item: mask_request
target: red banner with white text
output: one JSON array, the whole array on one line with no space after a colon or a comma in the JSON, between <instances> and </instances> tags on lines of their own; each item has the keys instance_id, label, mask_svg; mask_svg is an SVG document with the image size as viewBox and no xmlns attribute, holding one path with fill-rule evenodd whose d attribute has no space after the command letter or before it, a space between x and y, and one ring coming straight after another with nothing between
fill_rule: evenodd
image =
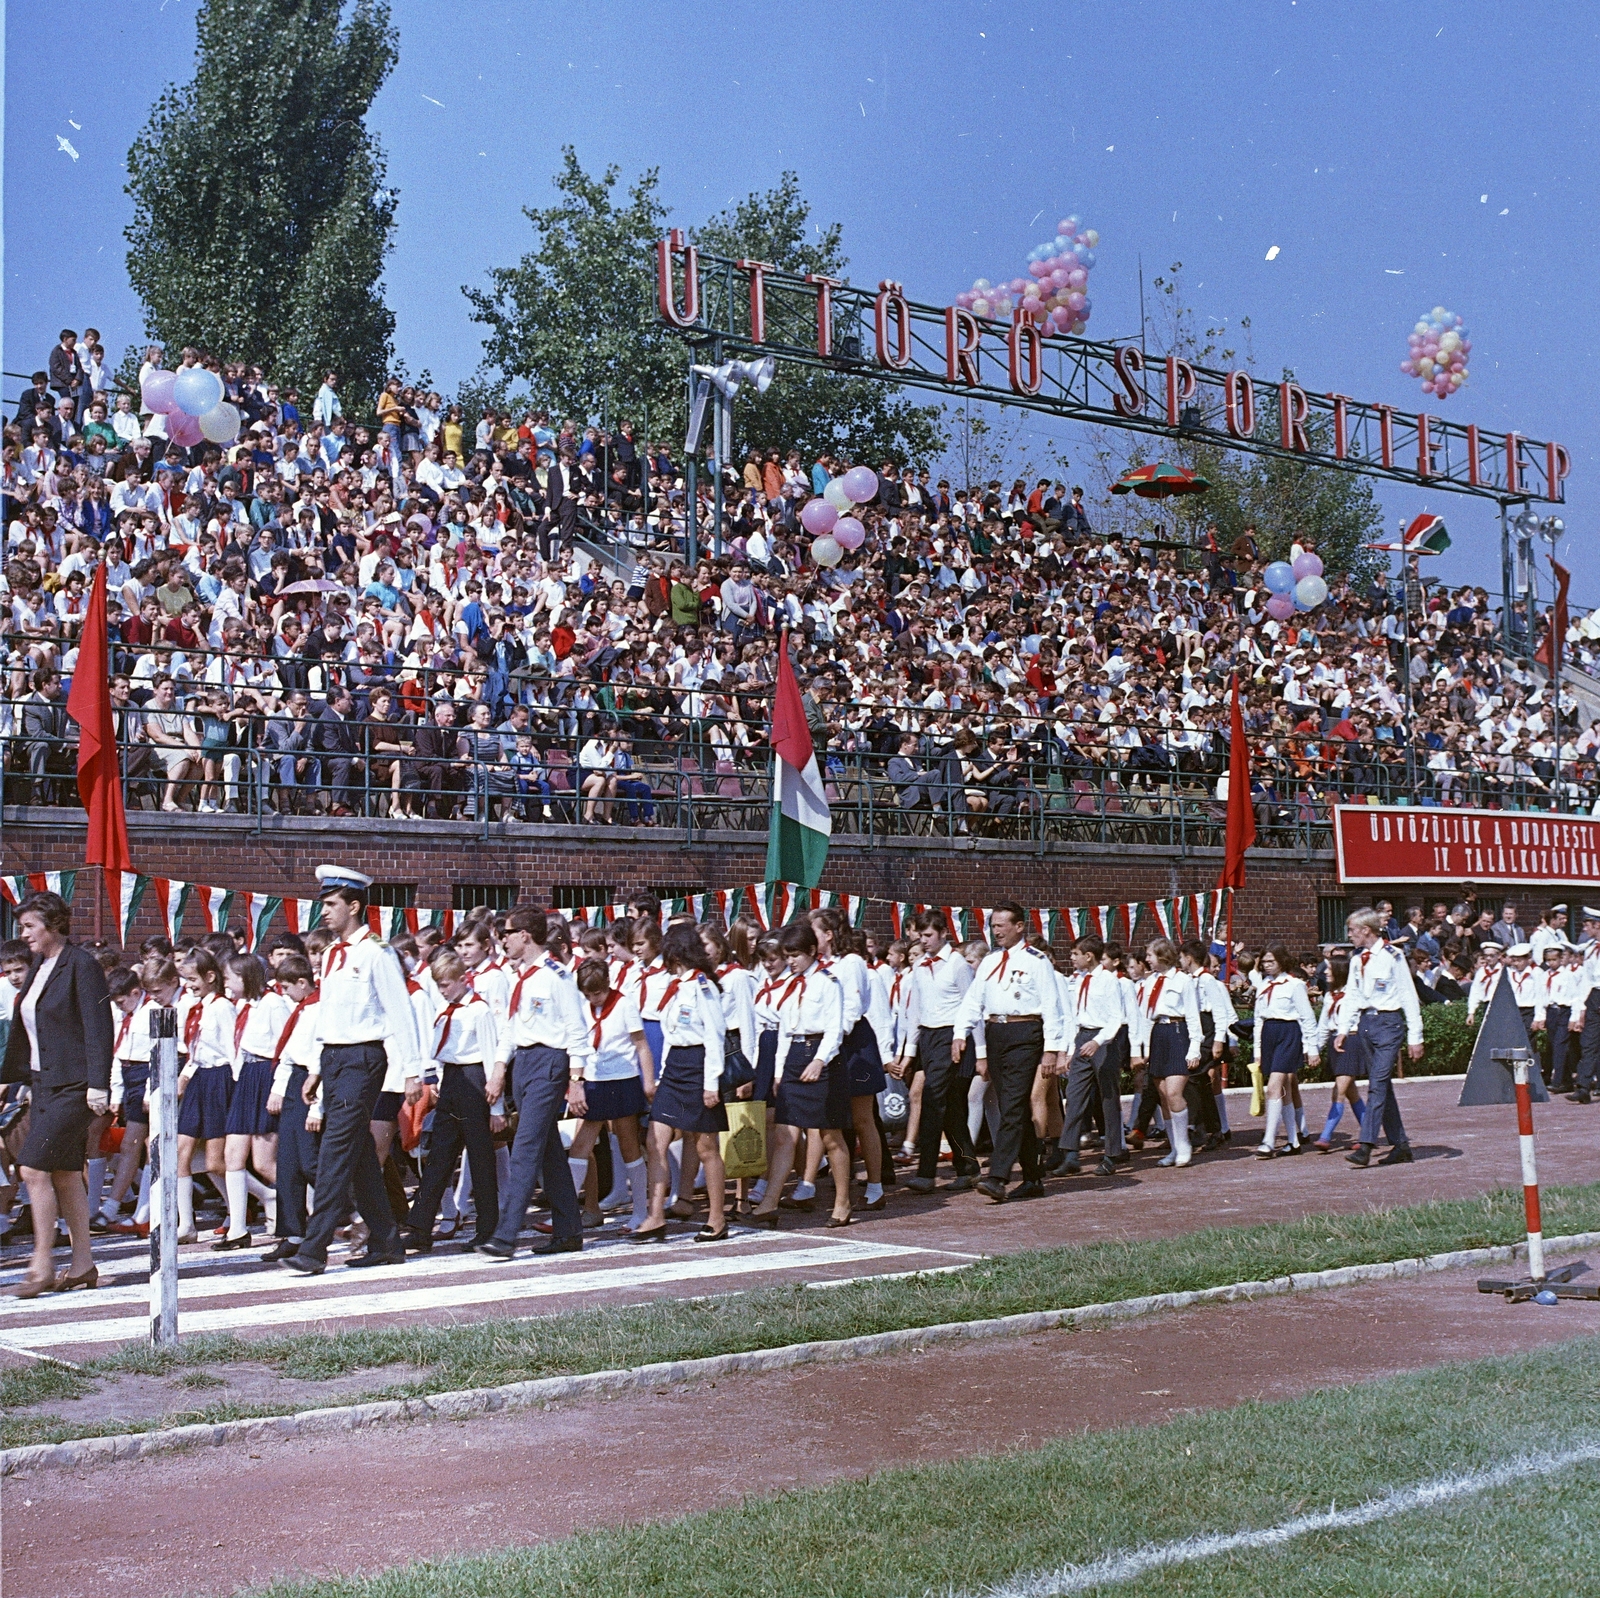
<instances>
[{"instance_id":1,"label":"red banner with white text","mask_svg":"<svg viewBox=\"0 0 1600 1598\"><path fill-rule=\"evenodd\" d=\"M1350 805L1335 807L1334 831L1339 880L1344 883L1451 882L1456 883L1600 886L1600 820L1503 811Z\"/></svg>"}]
</instances>

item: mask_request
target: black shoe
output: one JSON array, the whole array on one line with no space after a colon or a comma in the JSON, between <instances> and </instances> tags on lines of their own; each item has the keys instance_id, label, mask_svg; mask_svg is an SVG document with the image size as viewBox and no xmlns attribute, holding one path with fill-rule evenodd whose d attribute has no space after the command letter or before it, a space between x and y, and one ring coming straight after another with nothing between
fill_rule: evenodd
<instances>
[{"instance_id":1,"label":"black shoe","mask_svg":"<svg viewBox=\"0 0 1600 1598\"><path fill-rule=\"evenodd\" d=\"M326 1261L305 1255L297 1249L295 1253L283 1259L282 1263L288 1268L302 1274L313 1275L322 1275L326 1268Z\"/></svg>"},{"instance_id":2,"label":"black shoe","mask_svg":"<svg viewBox=\"0 0 1600 1598\"><path fill-rule=\"evenodd\" d=\"M33 1228L31 1208L24 1208L22 1215L0 1234L0 1243L9 1243L24 1240L33 1240Z\"/></svg>"},{"instance_id":3,"label":"black shoe","mask_svg":"<svg viewBox=\"0 0 1600 1598\"><path fill-rule=\"evenodd\" d=\"M1354 1166L1366 1168L1371 1163L1371 1146L1362 1144L1346 1155L1346 1161Z\"/></svg>"},{"instance_id":4,"label":"black shoe","mask_svg":"<svg viewBox=\"0 0 1600 1598\"><path fill-rule=\"evenodd\" d=\"M985 1177L976 1181L974 1185L977 1190L997 1205L1006 1202L1007 1194L1005 1185L990 1177Z\"/></svg>"},{"instance_id":5,"label":"black shoe","mask_svg":"<svg viewBox=\"0 0 1600 1598\"><path fill-rule=\"evenodd\" d=\"M1076 1173L1080 1167L1080 1161L1076 1155L1065 1149L1059 1149L1046 1166L1046 1176L1057 1177Z\"/></svg>"},{"instance_id":6,"label":"black shoe","mask_svg":"<svg viewBox=\"0 0 1600 1598\"><path fill-rule=\"evenodd\" d=\"M408 1254L424 1254L431 1253L433 1246L432 1237L410 1229L403 1229L400 1234L404 1250Z\"/></svg>"},{"instance_id":7,"label":"black shoe","mask_svg":"<svg viewBox=\"0 0 1600 1598\"><path fill-rule=\"evenodd\" d=\"M813 1212L815 1208L815 1198L798 1199L787 1196L783 1196L778 1199L780 1207L808 1213Z\"/></svg>"},{"instance_id":8,"label":"black shoe","mask_svg":"<svg viewBox=\"0 0 1600 1598\"><path fill-rule=\"evenodd\" d=\"M691 1241L698 1243L720 1242L728 1238L728 1226L726 1220L720 1230L714 1230L708 1223L692 1236Z\"/></svg>"},{"instance_id":9,"label":"black shoe","mask_svg":"<svg viewBox=\"0 0 1600 1598\"><path fill-rule=\"evenodd\" d=\"M509 1261L515 1256L515 1246L504 1244L491 1237L488 1241L476 1245L476 1252L496 1260Z\"/></svg>"},{"instance_id":10,"label":"black shoe","mask_svg":"<svg viewBox=\"0 0 1600 1598\"><path fill-rule=\"evenodd\" d=\"M237 1237L226 1237L215 1242L211 1246L212 1252L228 1252L249 1249L255 1246L254 1236L247 1232Z\"/></svg>"},{"instance_id":11,"label":"black shoe","mask_svg":"<svg viewBox=\"0 0 1600 1598\"><path fill-rule=\"evenodd\" d=\"M1303 1152L1306 1145L1302 1142L1296 1142L1285 1145L1281 1152L1284 1156L1291 1156L1298 1155Z\"/></svg>"},{"instance_id":12,"label":"black shoe","mask_svg":"<svg viewBox=\"0 0 1600 1598\"><path fill-rule=\"evenodd\" d=\"M1580 1087L1572 1095L1573 1101L1579 1104L1589 1104L1591 1101L1591 1095L1588 1089Z\"/></svg>"},{"instance_id":13,"label":"black shoe","mask_svg":"<svg viewBox=\"0 0 1600 1598\"><path fill-rule=\"evenodd\" d=\"M1024 1200L1037 1198L1046 1195L1043 1180L1035 1179L1030 1181L1024 1181L1009 1197L1018 1200Z\"/></svg>"},{"instance_id":14,"label":"black shoe","mask_svg":"<svg viewBox=\"0 0 1600 1598\"><path fill-rule=\"evenodd\" d=\"M975 1173L959 1174L952 1183L949 1191L953 1193L962 1193L973 1190L979 1184Z\"/></svg>"},{"instance_id":15,"label":"black shoe","mask_svg":"<svg viewBox=\"0 0 1600 1598\"><path fill-rule=\"evenodd\" d=\"M91 1233L97 1235L104 1235L112 1232L114 1223L106 1219L102 1212L97 1211L91 1219L90 1224Z\"/></svg>"},{"instance_id":16,"label":"black shoe","mask_svg":"<svg viewBox=\"0 0 1600 1598\"><path fill-rule=\"evenodd\" d=\"M407 1261L403 1247L399 1253L381 1253L370 1249L361 1254L345 1261L347 1268L359 1269L387 1265L402 1265Z\"/></svg>"},{"instance_id":17,"label":"black shoe","mask_svg":"<svg viewBox=\"0 0 1600 1598\"><path fill-rule=\"evenodd\" d=\"M1101 1177L1110 1177L1117 1173L1117 1165L1111 1157L1102 1157L1096 1167L1095 1174Z\"/></svg>"},{"instance_id":18,"label":"black shoe","mask_svg":"<svg viewBox=\"0 0 1600 1598\"><path fill-rule=\"evenodd\" d=\"M584 1246L581 1236L563 1237L552 1236L549 1240L534 1247L530 1252L536 1256L545 1256L580 1252Z\"/></svg>"},{"instance_id":19,"label":"black shoe","mask_svg":"<svg viewBox=\"0 0 1600 1598\"><path fill-rule=\"evenodd\" d=\"M294 1256L298 1251L300 1244L286 1239L281 1239L272 1250L262 1256L262 1263L280 1263Z\"/></svg>"},{"instance_id":20,"label":"black shoe","mask_svg":"<svg viewBox=\"0 0 1600 1598\"><path fill-rule=\"evenodd\" d=\"M1124 1152L1108 1156L1114 1166L1123 1166L1131 1163L1132 1153L1125 1151Z\"/></svg>"},{"instance_id":21,"label":"black shoe","mask_svg":"<svg viewBox=\"0 0 1600 1598\"><path fill-rule=\"evenodd\" d=\"M1391 1149L1377 1162L1381 1166L1389 1166L1410 1163L1414 1163L1413 1151L1409 1145L1401 1145Z\"/></svg>"},{"instance_id":22,"label":"black shoe","mask_svg":"<svg viewBox=\"0 0 1600 1598\"><path fill-rule=\"evenodd\" d=\"M916 1175L905 1179L904 1185L909 1191L919 1194L925 1194L934 1192L937 1184L933 1178Z\"/></svg>"}]
</instances>

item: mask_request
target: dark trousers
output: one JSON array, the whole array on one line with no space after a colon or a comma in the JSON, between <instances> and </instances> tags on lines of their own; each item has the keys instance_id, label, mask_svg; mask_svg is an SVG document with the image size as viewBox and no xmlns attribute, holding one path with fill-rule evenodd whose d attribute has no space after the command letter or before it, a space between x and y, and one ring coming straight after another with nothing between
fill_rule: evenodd
<instances>
[{"instance_id":1,"label":"dark trousers","mask_svg":"<svg viewBox=\"0 0 1600 1598\"><path fill-rule=\"evenodd\" d=\"M345 754L333 754L322 757L330 792L330 802L353 810L358 809L361 799L360 783L365 763L358 758Z\"/></svg>"},{"instance_id":2,"label":"dark trousers","mask_svg":"<svg viewBox=\"0 0 1600 1598\"><path fill-rule=\"evenodd\" d=\"M518 1118L510 1159L509 1187L502 1197L494 1241L512 1248L516 1244L536 1182L541 1182L552 1213L554 1238L581 1238L582 1230L578 1199L557 1124L564 1113L569 1079L569 1057L565 1050L539 1046L516 1049L512 1070L513 1097Z\"/></svg>"},{"instance_id":3,"label":"dark trousers","mask_svg":"<svg viewBox=\"0 0 1600 1598\"><path fill-rule=\"evenodd\" d=\"M1590 992L1586 1001L1576 1082L1579 1089L1592 1092L1600 1075L1600 990Z\"/></svg>"},{"instance_id":4,"label":"dark trousers","mask_svg":"<svg viewBox=\"0 0 1600 1598\"><path fill-rule=\"evenodd\" d=\"M353 1207L358 1209L369 1230L368 1250L379 1255L400 1256L402 1250L369 1123L387 1071L386 1051L381 1041L349 1045L323 1045L321 1060L324 1118L315 1178L316 1206L300 1250L301 1257L324 1261L335 1230L344 1222Z\"/></svg>"},{"instance_id":5,"label":"dark trousers","mask_svg":"<svg viewBox=\"0 0 1600 1598\"><path fill-rule=\"evenodd\" d=\"M1081 1048L1096 1037L1095 1029L1083 1028L1078 1031L1066 1080L1066 1098L1063 1130L1058 1144L1074 1163L1077 1159L1081 1136L1096 1104L1100 1105L1104 1123L1105 1153L1108 1157L1123 1153L1121 1115L1121 1067L1115 1042L1098 1048L1089 1059L1081 1058Z\"/></svg>"},{"instance_id":6,"label":"dark trousers","mask_svg":"<svg viewBox=\"0 0 1600 1598\"><path fill-rule=\"evenodd\" d=\"M918 1037L918 1055L924 1078L918 1136L918 1175L932 1180L936 1173L942 1138L950 1142L956 1175L974 1176L981 1169L967 1124L966 1087L972 1073L951 1062L952 1027L921 1028Z\"/></svg>"},{"instance_id":7,"label":"dark trousers","mask_svg":"<svg viewBox=\"0 0 1600 1598\"><path fill-rule=\"evenodd\" d=\"M308 1073L305 1068L296 1066L291 1071L279 1120L276 1172L277 1217L276 1235L281 1238L304 1238L308 1226L307 1191L314 1181L318 1158L318 1137L306 1129L307 1109L302 1094Z\"/></svg>"},{"instance_id":8,"label":"dark trousers","mask_svg":"<svg viewBox=\"0 0 1600 1598\"><path fill-rule=\"evenodd\" d=\"M1359 1017L1358 1030L1367 1054L1369 1069L1369 1090L1360 1137L1362 1145L1376 1146L1381 1132L1394 1148L1407 1147L1409 1142L1393 1092L1392 1076L1406 1033L1405 1017L1401 1012L1366 1010Z\"/></svg>"},{"instance_id":9,"label":"dark trousers","mask_svg":"<svg viewBox=\"0 0 1600 1598\"><path fill-rule=\"evenodd\" d=\"M1004 1185L1016 1164L1020 1163L1024 1182L1040 1179L1040 1147L1032 1117L1032 1092L1044 1049L1042 1021L1023 1021L1003 1024L991 1021L986 1026L988 1074L997 1094L999 1119L994 1136L989 1178Z\"/></svg>"},{"instance_id":10,"label":"dark trousers","mask_svg":"<svg viewBox=\"0 0 1600 1598\"><path fill-rule=\"evenodd\" d=\"M477 1218L475 1242L487 1241L494 1232L499 1210L497 1170L489 1107L485 1097L486 1074L483 1065L442 1065L438 1097L433 1112L428 1152L420 1183L408 1214L408 1226L425 1238L430 1237L443 1195L455 1172L457 1160L464 1146L472 1178Z\"/></svg>"},{"instance_id":11,"label":"dark trousers","mask_svg":"<svg viewBox=\"0 0 1600 1598\"><path fill-rule=\"evenodd\" d=\"M467 778L463 768L453 762L409 762L402 772L402 791L409 793L427 793L431 796L447 795L446 803L453 807L454 796L467 790Z\"/></svg>"},{"instance_id":12,"label":"dark trousers","mask_svg":"<svg viewBox=\"0 0 1600 1598\"><path fill-rule=\"evenodd\" d=\"M1569 1031L1570 1006L1550 1004L1546 1008L1546 1029L1549 1037L1551 1050L1551 1074L1549 1086L1553 1089L1559 1089L1565 1086L1568 1076L1568 1053L1572 1035Z\"/></svg>"}]
</instances>

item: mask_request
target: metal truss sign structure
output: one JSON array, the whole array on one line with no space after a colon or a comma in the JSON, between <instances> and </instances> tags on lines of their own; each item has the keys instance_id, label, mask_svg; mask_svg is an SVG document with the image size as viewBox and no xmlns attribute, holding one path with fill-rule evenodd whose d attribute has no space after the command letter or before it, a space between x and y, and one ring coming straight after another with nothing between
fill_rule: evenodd
<instances>
[{"instance_id":1,"label":"metal truss sign structure","mask_svg":"<svg viewBox=\"0 0 1600 1598\"><path fill-rule=\"evenodd\" d=\"M1266 384L1245 370L1212 370L1175 355L1153 355L1140 345L1045 335L1020 306L1010 322L981 318L957 306L939 307L909 300L899 283L885 279L874 292L821 276L779 272L766 263L703 254L676 230L656 245L657 304L664 324L693 345L711 345L722 356L771 354L779 359L1027 409L1063 418L1369 475L1415 486L1497 500L1562 502L1572 458L1563 445L1330 393L1315 393L1293 378Z\"/></svg>"}]
</instances>

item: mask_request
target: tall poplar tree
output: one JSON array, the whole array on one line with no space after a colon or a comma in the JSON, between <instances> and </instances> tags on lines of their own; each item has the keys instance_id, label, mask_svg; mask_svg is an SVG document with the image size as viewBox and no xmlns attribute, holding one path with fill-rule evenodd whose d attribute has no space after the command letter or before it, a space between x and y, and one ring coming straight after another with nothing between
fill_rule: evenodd
<instances>
[{"instance_id":1,"label":"tall poplar tree","mask_svg":"<svg viewBox=\"0 0 1600 1598\"><path fill-rule=\"evenodd\" d=\"M283 383L314 391L327 367L340 371L347 408L373 404L390 355L394 319L383 299L380 280L394 225L396 196L386 186L383 153L363 123L371 102L397 60L398 38L383 0L205 0L198 15L195 77L164 92L127 157L134 218L127 230L129 278L145 304L150 331L170 345L201 344L223 357L255 362Z\"/></svg>"}]
</instances>

